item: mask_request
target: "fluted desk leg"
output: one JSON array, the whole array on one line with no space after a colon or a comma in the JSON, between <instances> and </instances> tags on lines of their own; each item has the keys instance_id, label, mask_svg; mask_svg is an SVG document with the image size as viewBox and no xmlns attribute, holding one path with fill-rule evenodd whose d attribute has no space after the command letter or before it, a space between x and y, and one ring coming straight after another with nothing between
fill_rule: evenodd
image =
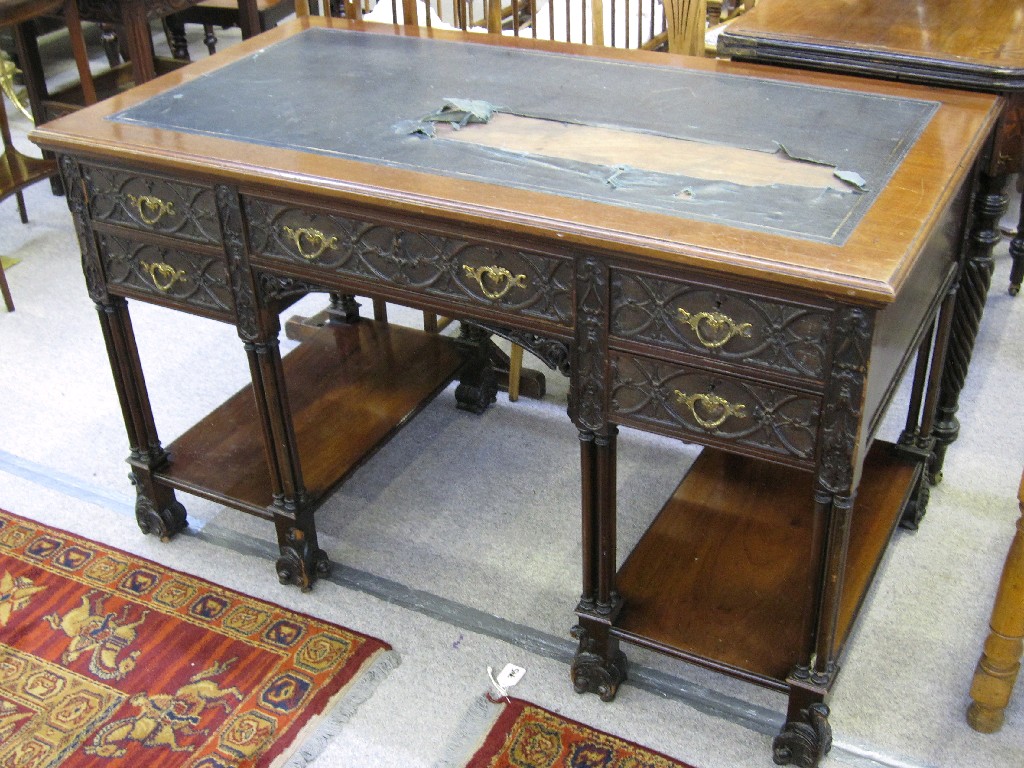
<instances>
[{"instance_id":1,"label":"fluted desk leg","mask_svg":"<svg viewBox=\"0 0 1024 768\"><path fill-rule=\"evenodd\" d=\"M1008 703L1020 668L1020 661L1024 645L1024 475L1017 495L1021 511L1016 532L1005 562L991 617L989 634L975 672L970 694L973 701L967 711L967 720L971 727L982 733L994 733L1003 725L1004 710Z\"/></svg>"}]
</instances>

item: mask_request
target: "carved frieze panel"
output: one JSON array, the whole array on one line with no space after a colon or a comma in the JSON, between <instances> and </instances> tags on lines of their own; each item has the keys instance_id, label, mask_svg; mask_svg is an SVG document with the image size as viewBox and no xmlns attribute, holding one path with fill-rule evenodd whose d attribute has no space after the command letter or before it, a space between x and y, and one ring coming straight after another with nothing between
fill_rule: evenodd
<instances>
[{"instance_id":1,"label":"carved frieze panel","mask_svg":"<svg viewBox=\"0 0 1024 768\"><path fill-rule=\"evenodd\" d=\"M813 462L816 436L821 415L820 397L779 387L763 385L743 379L629 355L613 354L611 361L612 377L611 418L618 423L655 427L698 442L710 437L719 444L723 441L797 459L803 462Z\"/></svg>"},{"instance_id":2,"label":"carved frieze panel","mask_svg":"<svg viewBox=\"0 0 1024 768\"><path fill-rule=\"evenodd\" d=\"M471 242L457 238L407 231L390 226L333 215L327 215L247 197L243 202L252 253L268 258L306 265L333 272L454 299L569 326L572 322L572 261L509 247Z\"/></svg>"},{"instance_id":3,"label":"carved frieze panel","mask_svg":"<svg viewBox=\"0 0 1024 768\"><path fill-rule=\"evenodd\" d=\"M102 267L88 215L87 204L81 182L81 166L71 156L61 155L58 161L70 211L72 216L80 248L83 271L89 295L95 302L105 302L108 298Z\"/></svg>"},{"instance_id":4,"label":"carved frieze panel","mask_svg":"<svg viewBox=\"0 0 1024 768\"><path fill-rule=\"evenodd\" d=\"M222 239L213 189L168 181L159 178L97 166L83 166L83 176L87 184L90 212L94 220L114 223L140 230L168 235L192 242L219 245Z\"/></svg>"},{"instance_id":5,"label":"carved frieze panel","mask_svg":"<svg viewBox=\"0 0 1024 768\"><path fill-rule=\"evenodd\" d=\"M136 242L110 235L101 235L99 241L107 287L115 293L120 286L135 294L142 293L173 301L182 305L223 314L234 314L231 286L226 265L222 259L208 255Z\"/></svg>"},{"instance_id":6,"label":"carved frieze panel","mask_svg":"<svg viewBox=\"0 0 1024 768\"><path fill-rule=\"evenodd\" d=\"M826 405L822 422L820 484L831 493L848 496L852 489L863 410L864 389L874 328L874 315L860 308L847 308L842 311L837 324L838 341L834 357L833 367L826 394Z\"/></svg>"},{"instance_id":7,"label":"carved frieze panel","mask_svg":"<svg viewBox=\"0 0 1024 768\"><path fill-rule=\"evenodd\" d=\"M831 319L830 312L821 308L780 302L704 286L616 270L612 274L611 334L619 338L647 343L790 374L821 379L825 368Z\"/></svg>"},{"instance_id":8,"label":"carved frieze panel","mask_svg":"<svg viewBox=\"0 0 1024 768\"><path fill-rule=\"evenodd\" d=\"M580 430L604 434L608 428L605 410L607 392L608 324L608 266L595 258L587 258L580 261L576 273L578 309L574 348L570 357L571 379L569 415Z\"/></svg>"},{"instance_id":9,"label":"carved frieze panel","mask_svg":"<svg viewBox=\"0 0 1024 768\"><path fill-rule=\"evenodd\" d=\"M260 336L260 328L256 294L245 245L242 229L242 219L239 200L236 189L220 184L216 189L216 199L221 229L224 234L225 252L228 260L233 300L236 310L236 321L239 337L246 341L256 341Z\"/></svg>"}]
</instances>

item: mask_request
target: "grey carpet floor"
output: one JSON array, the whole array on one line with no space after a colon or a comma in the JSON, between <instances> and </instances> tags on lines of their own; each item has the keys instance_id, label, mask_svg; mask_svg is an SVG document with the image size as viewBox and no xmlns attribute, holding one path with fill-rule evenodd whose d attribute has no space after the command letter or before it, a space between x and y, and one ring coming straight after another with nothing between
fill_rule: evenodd
<instances>
[{"instance_id":1,"label":"grey carpet floor","mask_svg":"<svg viewBox=\"0 0 1024 768\"><path fill-rule=\"evenodd\" d=\"M445 392L341 488L318 513L323 545L338 566L333 577L306 594L277 584L272 567L276 546L270 524L184 495L192 528L169 544L142 535L135 526L125 464L126 441L95 312L86 294L67 206L42 183L27 191L31 224L20 224L13 200L0 205L0 253L22 260L7 273L18 311L0 317L0 507L384 639L395 647L402 661L311 764L317 767L442 765L462 741L482 727L469 716L489 684L488 671L513 661L528 671L513 693L563 714L705 768L769 766L771 738L782 722L786 699L775 693L628 647L633 675L612 704L573 693L567 672L574 644L568 634L579 589L577 441L565 411L566 383L551 372L547 397L510 404L504 396L481 418L456 411L451 388ZM1017 516L1016 491L1024 461L1021 382L1024 378L1024 299L1005 294L1009 263L1005 241L997 248L997 268L960 414L963 425L920 531L897 531L858 624L831 701L835 746L823 766L1024 766L1024 706L1018 691L999 734L977 735L963 721L970 681L985 635L996 584ZM166 443L249 380L241 344L230 327L133 302L133 319L162 439ZM627 553L697 453L691 446L624 429L620 441L620 552ZM11 111L18 146L30 153L26 122ZM311 296L288 314L313 314L324 300ZM396 320L414 325L419 315L394 309ZM896 412L886 428L892 437L902 421Z\"/></svg>"}]
</instances>

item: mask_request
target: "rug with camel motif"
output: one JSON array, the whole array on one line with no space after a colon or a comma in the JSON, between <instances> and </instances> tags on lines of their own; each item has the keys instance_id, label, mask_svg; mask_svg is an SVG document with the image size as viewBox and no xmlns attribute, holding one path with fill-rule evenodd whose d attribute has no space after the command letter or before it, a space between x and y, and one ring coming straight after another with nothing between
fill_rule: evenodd
<instances>
[{"instance_id":1,"label":"rug with camel motif","mask_svg":"<svg viewBox=\"0 0 1024 768\"><path fill-rule=\"evenodd\" d=\"M121 766L156 768L265 768L304 764L314 745L330 736L394 663L394 653L380 640L247 596L135 556L0 510L0 765L94 768Z\"/></svg>"}]
</instances>

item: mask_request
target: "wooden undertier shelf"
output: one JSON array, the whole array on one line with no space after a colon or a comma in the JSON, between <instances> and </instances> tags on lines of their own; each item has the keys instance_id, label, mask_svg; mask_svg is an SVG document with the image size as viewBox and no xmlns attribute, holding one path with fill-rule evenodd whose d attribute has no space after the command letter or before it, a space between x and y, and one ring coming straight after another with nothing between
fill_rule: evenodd
<instances>
[{"instance_id":1,"label":"wooden undertier shelf","mask_svg":"<svg viewBox=\"0 0 1024 768\"><path fill-rule=\"evenodd\" d=\"M455 341L448 337L367 320L353 324L326 326L312 333L282 361L306 491L313 502L323 498L383 444L452 380L464 361ZM246 387L169 445L170 463L156 474L170 486L263 516L273 500L262 429L251 388Z\"/></svg>"},{"instance_id":2,"label":"wooden undertier shelf","mask_svg":"<svg viewBox=\"0 0 1024 768\"><path fill-rule=\"evenodd\" d=\"M811 583L821 577L809 573L813 511L812 474L706 448L621 568L617 584L625 603L612 632L622 639L781 690L804 648ZM877 441L868 455L854 508L838 631L840 645L844 642L918 476L919 468L898 456L891 445Z\"/></svg>"}]
</instances>

